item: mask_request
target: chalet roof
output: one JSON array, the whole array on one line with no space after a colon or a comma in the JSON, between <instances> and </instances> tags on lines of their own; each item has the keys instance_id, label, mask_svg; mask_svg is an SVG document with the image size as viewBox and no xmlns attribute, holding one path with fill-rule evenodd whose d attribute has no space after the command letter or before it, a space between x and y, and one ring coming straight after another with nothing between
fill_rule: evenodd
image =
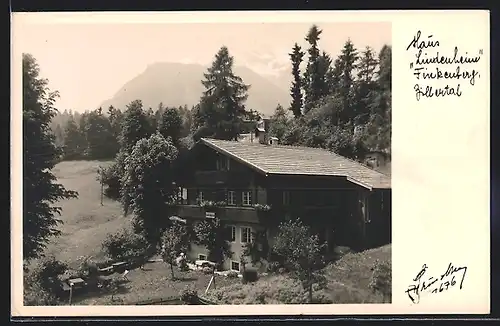
<instances>
[{"instance_id":1,"label":"chalet roof","mask_svg":"<svg viewBox=\"0 0 500 326\"><path fill-rule=\"evenodd\" d=\"M389 176L378 172L362 164L339 155L324 149L303 147L276 145L263 145L258 143L230 141L202 138L201 142L221 153L228 155L253 168L263 173L269 174L304 175L327 176L335 176L346 177L349 181L370 189L391 189L391 180Z\"/></svg>"}]
</instances>

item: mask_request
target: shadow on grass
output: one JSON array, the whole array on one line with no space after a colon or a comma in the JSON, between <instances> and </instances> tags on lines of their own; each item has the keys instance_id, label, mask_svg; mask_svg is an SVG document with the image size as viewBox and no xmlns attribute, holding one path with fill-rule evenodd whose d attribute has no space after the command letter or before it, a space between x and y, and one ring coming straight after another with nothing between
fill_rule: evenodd
<instances>
[{"instance_id":1,"label":"shadow on grass","mask_svg":"<svg viewBox=\"0 0 500 326\"><path fill-rule=\"evenodd\" d=\"M101 298L105 296L109 296L110 297L128 293L131 291L127 285L130 281L126 279L122 279L117 288L113 289L93 287L88 289L83 289L73 294L72 305L77 305L83 301L89 299L97 298ZM69 297L62 299L68 303L69 301ZM110 299L110 301L116 301L114 300Z\"/></svg>"},{"instance_id":2,"label":"shadow on grass","mask_svg":"<svg viewBox=\"0 0 500 326\"><path fill-rule=\"evenodd\" d=\"M189 276L180 276L182 277L177 277L173 280L184 282L193 281L197 281L198 279L197 277Z\"/></svg>"}]
</instances>

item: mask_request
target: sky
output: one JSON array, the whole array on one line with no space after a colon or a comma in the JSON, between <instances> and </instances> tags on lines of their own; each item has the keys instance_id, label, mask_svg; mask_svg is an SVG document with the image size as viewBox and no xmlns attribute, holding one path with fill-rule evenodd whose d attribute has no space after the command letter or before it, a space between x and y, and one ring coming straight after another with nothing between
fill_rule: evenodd
<instances>
[{"instance_id":1,"label":"sky","mask_svg":"<svg viewBox=\"0 0 500 326\"><path fill-rule=\"evenodd\" d=\"M163 24L131 23L26 23L13 25L13 42L18 53L30 53L37 59L42 77L47 78L51 89L59 91L61 96L55 106L60 110L69 109L80 111L95 109L100 103L110 98L128 81L144 71L148 65L158 62L177 62L209 64L218 50L223 45L227 46L237 65L244 65L260 74L272 76L289 67L290 63L288 55L295 42L306 48L305 36L312 23L167 23ZM369 46L378 51L385 44L391 44L391 23L364 23L329 23L316 23L323 31L319 43L320 49L326 51L336 58L348 37L360 49Z\"/></svg>"}]
</instances>

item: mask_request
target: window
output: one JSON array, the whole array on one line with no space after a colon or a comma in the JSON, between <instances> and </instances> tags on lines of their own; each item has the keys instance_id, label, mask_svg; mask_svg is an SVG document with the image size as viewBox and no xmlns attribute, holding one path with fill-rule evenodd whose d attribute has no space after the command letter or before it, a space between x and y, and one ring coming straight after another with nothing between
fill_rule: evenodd
<instances>
[{"instance_id":1,"label":"window","mask_svg":"<svg viewBox=\"0 0 500 326\"><path fill-rule=\"evenodd\" d=\"M252 241L252 229L249 227L242 227L241 230L241 243L251 243Z\"/></svg>"},{"instance_id":2,"label":"window","mask_svg":"<svg viewBox=\"0 0 500 326\"><path fill-rule=\"evenodd\" d=\"M201 202L204 200L204 196L203 191L199 190L198 193L198 201Z\"/></svg>"},{"instance_id":3,"label":"window","mask_svg":"<svg viewBox=\"0 0 500 326\"><path fill-rule=\"evenodd\" d=\"M221 171L225 171L229 170L230 163L230 159L227 157L219 157L216 163L217 167L217 170Z\"/></svg>"},{"instance_id":4,"label":"window","mask_svg":"<svg viewBox=\"0 0 500 326\"><path fill-rule=\"evenodd\" d=\"M236 227L231 225L228 225L229 230L230 234L230 240L231 242L235 242L236 240Z\"/></svg>"},{"instance_id":5,"label":"window","mask_svg":"<svg viewBox=\"0 0 500 326\"><path fill-rule=\"evenodd\" d=\"M228 191L227 196L227 204L230 205L236 205L235 191Z\"/></svg>"},{"instance_id":6,"label":"window","mask_svg":"<svg viewBox=\"0 0 500 326\"><path fill-rule=\"evenodd\" d=\"M244 191L242 194L242 204L245 206L250 206L252 204L251 191Z\"/></svg>"},{"instance_id":7,"label":"window","mask_svg":"<svg viewBox=\"0 0 500 326\"><path fill-rule=\"evenodd\" d=\"M185 188L179 187L178 190L178 202L183 204L187 203L188 196L187 195L187 189Z\"/></svg>"},{"instance_id":8,"label":"window","mask_svg":"<svg viewBox=\"0 0 500 326\"><path fill-rule=\"evenodd\" d=\"M207 260L207 256L202 254L199 254L198 256L198 260Z\"/></svg>"},{"instance_id":9,"label":"window","mask_svg":"<svg viewBox=\"0 0 500 326\"><path fill-rule=\"evenodd\" d=\"M283 204L285 205L289 205L290 203L290 192L288 191L283 191Z\"/></svg>"},{"instance_id":10,"label":"window","mask_svg":"<svg viewBox=\"0 0 500 326\"><path fill-rule=\"evenodd\" d=\"M231 261L231 270L239 272L240 270L240 263L235 261Z\"/></svg>"}]
</instances>

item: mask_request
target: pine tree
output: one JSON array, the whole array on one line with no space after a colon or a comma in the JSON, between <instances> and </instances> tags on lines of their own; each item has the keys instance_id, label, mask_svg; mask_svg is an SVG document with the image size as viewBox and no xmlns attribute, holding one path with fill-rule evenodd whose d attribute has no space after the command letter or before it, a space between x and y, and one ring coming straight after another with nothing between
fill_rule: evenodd
<instances>
[{"instance_id":1,"label":"pine tree","mask_svg":"<svg viewBox=\"0 0 500 326\"><path fill-rule=\"evenodd\" d=\"M115 153L114 152L115 149L113 131L109 119L103 115L101 107L96 110L89 113L87 117L84 131L87 144L86 155L87 158L95 160L109 159L114 157Z\"/></svg>"},{"instance_id":2,"label":"pine tree","mask_svg":"<svg viewBox=\"0 0 500 326\"><path fill-rule=\"evenodd\" d=\"M302 114L303 99L302 92L302 79L300 70L300 66L302 62L304 54L301 50L301 48L296 42L292 51L289 55L291 59L292 65L292 71L293 79L291 89L290 88L292 100L290 109L296 118L301 116Z\"/></svg>"},{"instance_id":3,"label":"pine tree","mask_svg":"<svg viewBox=\"0 0 500 326\"><path fill-rule=\"evenodd\" d=\"M243 83L242 79L232 72L234 59L230 54L227 47L223 46L217 53L211 66L205 74L202 83L206 90L204 92L200 102L199 119L203 121L203 125L214 138L229 140L237 140L239 134L241 129L242 120L245 114L245 107L244 103L248 96L247 92L250 86Z\"/></svg>"},{"instance_id":4,"label":"pine tree","mask_svg":"<svg viewBox=\"0 0 500 326\"><path fill-rule=\"evenodd\" d=\"M375 73L378 63L375 57L374 50L367 46L361 54L359 62L357 66L358 69L356 85L356 106L354 106L356 118L355 124L364 124L368 121L370 114L369 106L373 99L377 86Z\"/></svg>"},{"instance_id":5,"label":"pine tree","mask_svg":"<svg viewBox=\"0 0 500 326\"><path fill-rule=\"evenodd\" d=\"M349 38L345 43L340 55L338 64L341 72L339 90L339 95L342 102L341 120L345 123L354 120L355 114L353 107L354 85L354 78L353 73L357 66L358 57L358 53L351 40Z\"/></svg>"},{"instance_id":6,"label":"pine tree","mask_svg":"<svg viewBox=\"0 0 500 326\"><path fill-rule=\"evenodd\" d=\"M84 136L76 122L71 115L66 124L64 132L64 160L72 160L81 159L84 157L84 153L87 146Z\"/></svg>"},{"instance_id":7,"label":"pine tree","mask_svg":"<svg viewBox=\"0 0 500 326\"><path fill-rule=\"evenodd\" d=\"M308 112L320 98L323 90L324 90L324 73L323 76L320 67L320 51L318 47L318 42L322 33L322 31L314 24L309 30L305 39L309 44L310 46L308 50L309 57L306 71L304 74L304 86L305 90L304 113Z\"/></svg>"},{"instance_id":8,"label":"pine tree","mask_svg":"<svg viewBox=\"0 0 500 326\"><path fill-rule=\"evenodd\" d=\"M156 120L156 115L154 110L150 107L146 112L146 114L149 125L150 131L149 129L149 134L153 134L157 129L158 125L158 120Z\"/></svg>"},{"instance_id":9,"label":"pine tree","mask_svg":"<svg viewBox=\"0 0 500 326\"><path fill-rule=\"evenodd\" d=\"M108 118L112 133L113 137L112 142L110 145L111 151L112 151L112 155L114 156L119 152L120 148L119 140L121 132L121 125L123 117L122 113L119 109L115 109L112 105L108 109Z\"/></svg>"},{"instance_id":10,"label":"pine tree","mask_svg":"<svg viewBox=\"0 0 500 326\"><path fill-rule=\"evenodd\" d=\"M332 89L330 88L331 82L333 78L333 73L331 65L332 63L332 59L329 54L324 51L319 58L319 74L322 78L320 97L323 97L327 95L331 94Z\"/></svg>"},{"instance_id":11,"label":"pine tree","mask_svg":"<svg viewBox=\"0 0 500 326\"><path fill-rule=\"evenodd\" d=\"M392 51L390 46L384 45L379 54L379 68L376 74L376 88L370 97L371 101L368 105L370 113L370 119L368 127L367 144L372 150L383 151L389 154L391 153L391 116L392 112L391 107L391 97Z\"/></svg>"},{"instance_id":12,"label":"pine tree","mask_svg":"<svg viewBox=\"0 0 500 326\"><path fill-rule=\"evenodd\" d=\"M55 182L56 178L51 171L61 154L54 144L54 136L50 130L50 122L57 112L54 107L54 103L58 96L58 92L50 92L47 80L39 77L39 67L34 57L29 54L23 54L23 148L24 152L23 163L23 259L28 260L43 256L43 252L50 238L61 233L56 227L62 221L55 217L61 213L61 208L53 205L60 200L78 197L77 193L66 189L62 185Z\"/></svg>"}]
</instances>

